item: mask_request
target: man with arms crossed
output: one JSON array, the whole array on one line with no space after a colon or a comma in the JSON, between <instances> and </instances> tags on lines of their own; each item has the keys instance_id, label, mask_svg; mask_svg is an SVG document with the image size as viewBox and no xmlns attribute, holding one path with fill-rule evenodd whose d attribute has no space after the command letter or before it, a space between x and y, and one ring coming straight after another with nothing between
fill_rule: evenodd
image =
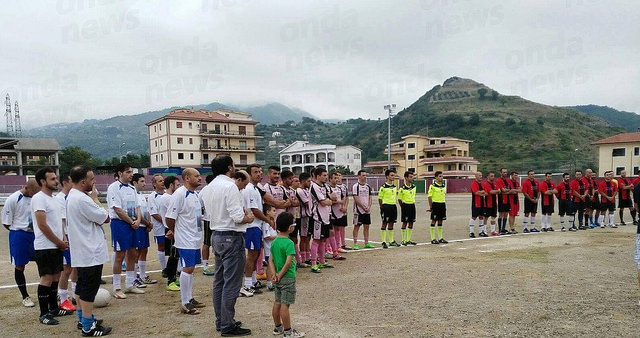
<instances>
[{"instance_id":1,"label":"man with arms crossed","mask_svg":"<svg viewBox=\"0 0 640 338\"><path fill-rule=\"evenodd\" d=\"M354 215L353 222L354 226L353 235L353 239L354 243L353 250L358 250L359 246L357 243L360 226L363 226L364 244L365 242L364 248L375 248L369 241L369 230L371 222L370 212L372 200L371 196L372 194L372 187L366 182L367 172L361 169L357 174L358 180L352 187L352 193L354 201Z\"/></svg>"},{"instance_id":2,"label":"man with arms crossed","mask_svg":"<svg viewBox=\"0 0 640 338\"><path fill-rule=\"evenodd\" d=\"M154 239L157 244L157 253L159 262L162 270L164 271L166 267L166 258L164 244L165 246L165 232L164 228L163 215L160 215L158 208L159 208L159 202L162 198L165 191L164 186L164 177L160 174L154 174L152 178L152 183L154 190L154 192L148 196L148 203L152 226L153 227L152 231Z\"/></svg>"},{"instance_id":3,"label":"man with arms crossed","mask_svg":"<svg viewBox=\"0 0 640 338\"><path fill-rule=\"evenodd\" d=\"M524 214L523 223L524 233L530 233L528 232L536 233L540 231L535 228L535 216L537 211L539 194L539 182L534 178L535 174L533 170L529 170L527 174L527 178L522 184L522 192L524 196ZM528 225L529 221L531 226L531 230L528 229Z\"/></svg>"}]
</instances>

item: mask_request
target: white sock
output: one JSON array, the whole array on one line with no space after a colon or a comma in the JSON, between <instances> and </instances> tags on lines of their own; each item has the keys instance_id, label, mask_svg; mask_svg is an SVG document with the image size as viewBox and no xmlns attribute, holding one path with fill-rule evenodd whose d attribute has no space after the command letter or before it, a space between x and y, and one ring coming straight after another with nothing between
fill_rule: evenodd
<instances>
[{"instance_id":1,"label":"white sock","mask_svg":"<svg viewBox=\"0 0 640 338\"><path fill-rule=\"evenodd\" d=\"M140 278L144 279L147 277L146 272L146 261L138 261L138 265L140 273Z\"/></svg>"},{"instance_id":2,"label":"white sock","mask_svg":"<svg viewBox=\"0 0 640 338\"><path fill-rule=\"evenodd\" d=\"M552 217L551 215L547 215L547 226L548 228L552 228Z\"/></svg>"},{"instance_id":3,"label":"white sock","mask_svg":"<svg viewBox=\"0 0 640 338\"><path fill-rule=\"evenodd\" d=\"M573 215L571 215L568 217L569 225L570 227L574 227L574 222L575 220Z\"/></svg>"},{"instance_id":4,"label":"white sock","mask_svg":"<svg viewBox=\"0 0 640 338\"><path fill-rule=\"evenodd\" d=\"M165 251L158 251L158 259L160 263L162 269L164 270L166 267L166 256L164 252Z\"/></svg>"},{"instance_id":5,"label":"white sock","mask_svg":"<svg viewBox=\"0 0 640 338\"><path fill-rule=\"evenodd\" d=\"M524 229L528 229L528 223L529 217L525 216L523 216L523 222L522 220L523 226Z\"/></svg>"},{"instance_id":6,"label":"white sock","mask_svg":"<svg viewBox=\"0 0 640 338\"><path fill-rule=\"evenodd\" d=\"M189 274L189 283L188 294L189 300L193 299L193 292L194 276L193 274Z\"/></svg>"},{"instance_id":7,"label":"white sock","mask_svg":"<svg viewBox=\"0 0 640 338\"><path fill-rule=\"evenodd\" d=\"M475 220L471 219L469 221L469 233L474 233L475 231Z\"/></svg>"},{"instance_id":8,"label":"white sock","mask_svg":"<svg viewBox=\"0 0 640 338\"><path fill-rule=\"evenodd\" d=\"M492 221L490 226L491 230L491 232L495 232L496 227L496 223L493 221Z\"/></svg>"},{"instance_id":9,"label":"white sock","mask_svg":"<svg viewBox=\"0 0 640 338\"><path fill-rule=\"evenodd\" d=\"M252 274L252 285L256 283L257 281L257 271L254 270Z\"/></svg>"},{"instance_id":10,"label":"white sock","mask_svg":"<svg viewBox=\"0 0 640 338\"><path fill-rule=\"evenodd\" d=\"M613 214L609 214L609 225L611 226L615 225L614 220L615 222L615 215Z\"/></svg>"},{"instance_id":11,"label":"white sock","mask_svg":"<svg viewBox=\"0 0 640 338\"><path fill-rule=\"evenodd\" d=\"M112 282L114 291L120 290L121 288L121 274L114 274L112 278Z\"/></svg>"},{"instance_id":12,"label":"white sock","mask_svg":"<svg viewBox=\"0 0 640 338\"><path fill-rule=\"evenodd\" d=\"M126 271L125 286L126 288L130 288L133 287L134 282L136 278L136 272L134 271Z\"/></svg>"},{"instance_id":13,"label":"white sock","mask_svg":"<svg viewBox=\"0 0 640 338\"><path fill-rule=\"evenodd\" d=\"M203 266L205 269L208 268L208 260L204 260L203 258L202 262Z\"/></svg>"},{"instance_id":14,"label":"white sock","mask_svg":"<svg viewBox=\"0 0 640 338\"><path fill-rule=\"evenodd\" d=\"M73 282L72 280L71 285L71 297L74 298L75 298L76 282Z\"/></svg>"},{"instance_id":15,"label":"white sock","mask_svg":"<svg viewBox=\"0 0 640 338\"><path fill-rule=\"evenodd\" d=\"M188 290L190 289L189 283L190 279L188 274L186 272L182 271L179 278L180 282L180 286L181 300L183 305L184 305L190 302L189 294Z\"/></svg>"},{"instance_id":16,"label":"white sock","mask_svg":"<svg viewBox=\"0 0 640 338\"><path fill-rule=\"evenodd\" d=\"M565 218L564 216L560 216L560 224L561 228L564 228L565 226Z\"/></svg>"},{"instance_id":17,"label":"white sock","mask_svg":"<svg viewBox=\"0 0 640 338\"><path fill-rule=\"evenodd\" d=\"M253 285L252 281L252 277L245 277L244 280L244 286L247 288L251 288Z\"/></svg>"},{"instance_id":18,"label":"white sock","mask_svg":"<svg viewBox=\"0 0 640 338\"><path fill-rule=\"evenodd\" d=\"M68 299L68 290L66 289L60 289L59 287L58 292L59 302L61 303Z\"/></svg>"},{"instance_id":19,"label":"white sock","mask_svg":"<svg viewBox=\"0 0 640 338\"><path fill-rule=\"evenodd\" d=\"M543 214L541 217L541 228L544 229L547 227L546 221L547 223L547 218L546 218L547 216Z\"/></svg>"},{"instance_id":20,"label":"white sock","mask_svg":"<svg viewBox=\"0 0 640 338\"><path fill-rule=\"evenodd\" d=\"M138 275L139 273L139 261L136 261L134 268L134 270Z\"/></svg>"},{"instance_id":21,"label":"white sock","mask_svg":"<svg viewBox=\"0 0 640 338\"><path fill-rule=\"evenodd\" d=\"M532 229L535 228L535 216L531 216L530 219L530 224Z\"/></svg>"},{"instance_id":22,"label":"white sock","mask_svg":"<svg viewBox=\"0 0 640 338\"><path fill-rule=\"evenodd\" d=\"M598 223L601 227L604 223L604 215L600 215L598 218Z\"/></svg>"}]
</instances>

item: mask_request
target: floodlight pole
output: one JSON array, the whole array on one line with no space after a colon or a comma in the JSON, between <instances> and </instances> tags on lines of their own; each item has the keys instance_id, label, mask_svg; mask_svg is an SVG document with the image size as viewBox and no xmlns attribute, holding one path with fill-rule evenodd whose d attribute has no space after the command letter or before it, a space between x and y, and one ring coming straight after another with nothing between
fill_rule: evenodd
<instances>
[{"instance_id":1,"label":"floodlight pole","mask_svg":"<svg viewBox=\"0 0 640 338\"><path fill-rule=\"evenodd\" d=\"M388 158L387 169L391 170L391 117L394 116L393 110L396 108L396 104L392 104L390 105L385 105L384 108L388 113L388 149L387 147L388 153Z\"/></svg>"}]
</instances>

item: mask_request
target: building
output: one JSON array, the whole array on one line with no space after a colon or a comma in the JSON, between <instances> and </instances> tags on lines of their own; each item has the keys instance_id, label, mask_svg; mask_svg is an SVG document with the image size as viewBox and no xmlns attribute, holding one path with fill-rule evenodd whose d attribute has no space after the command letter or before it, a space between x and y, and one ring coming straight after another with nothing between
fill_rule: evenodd
<instances>
[{"instance_id":1,"label":"building","mask_svg":"<svg viewBox=\"0 0 640 338\"><path fill-rule=\"evenodd\" d=\"M353 146L340 146L325 144L311 144L306 141L296 141L291 144L279 152L281 170L290 170L297 174L304 172L309 172L312 168L321 167L331 170L338 166L342 166L349 169L355 173L362 169L361 158L361 150Z\"/></svg>"},{"instance_id":2,"label":"building","mask_svg":"<svg viewBox=\"0 0 640 338\"><path fill-rule=\"evenodd\" d=\"M622 170L626 170L628 176L637 176L640 170L640 132L624 133L616 135L603 139L597 141L592 144L598 147L598 166L599 176L603 177L605 171L612 170L617 177Z\"/></svg>"},{"instance_id":3,"label":"building","mask_svg":"<svg viewBox=\"0 0 640 338\"><path fill-rule=\"evenodd\" d=\"M0 137L0 174L4 175L11 174L24 175L35 174L36 171L44 167L50 167L55 170L59 175L59 154L61 147L55 139L49 138L22 138Z\"/></svg>"},{"instance_id":4,"label":"building","mask_svg":"<svg viewBox=\"0 0 640 338\"><path fill-rule=\"evenodd\" d=\"M469 154L469 144L473 141L449 137L431 137L419 135L408 135L402 137L400 142L391 143L391 166L400 176L406 171L412 171L419 177L424 178L433 177L436 171L442 171L445 177L452 178L459 178L472 177L477 170L479 162ZM371 173L383 173L387 168L387 161L367 162L363 167L371 169ZM389 151L385 149L385 155Z\"/></svg>"},{"instance_id":5,"label":"building","mask_svg":"<svg viewBox=\"0 0 640 338\"><path fill-rule=\"evenodd\" d=\"M219 154L227 154L232 157L236 165L245 165L256 162L257 144L257 139L262 137L255 133L255 126L259 123L252 119L250 114L235 111L220 109L213 111L186 109L176 109L166 115L147 123L149 133L151 168L186 167L209 167L213 158Z\"/></svg>"}]
</instances>

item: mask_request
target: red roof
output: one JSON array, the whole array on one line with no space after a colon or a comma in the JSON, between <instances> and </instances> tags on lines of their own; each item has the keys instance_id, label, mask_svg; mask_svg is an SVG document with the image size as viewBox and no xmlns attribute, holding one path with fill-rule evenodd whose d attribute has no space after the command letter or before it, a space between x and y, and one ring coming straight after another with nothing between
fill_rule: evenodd
<instances>
[{"instance_id":1,"label":"red roof","mask_svg":"<svg viewBox=\"0 0 640 338\"><path fill-rule=\"evenodd\" d=\"M594 145L612 144L621 143L636 143L640 142L640 132L635 132L631 133L624 133L616 135L603 139L597 141L592 143Z\"/></svg>"}]
</instances>

